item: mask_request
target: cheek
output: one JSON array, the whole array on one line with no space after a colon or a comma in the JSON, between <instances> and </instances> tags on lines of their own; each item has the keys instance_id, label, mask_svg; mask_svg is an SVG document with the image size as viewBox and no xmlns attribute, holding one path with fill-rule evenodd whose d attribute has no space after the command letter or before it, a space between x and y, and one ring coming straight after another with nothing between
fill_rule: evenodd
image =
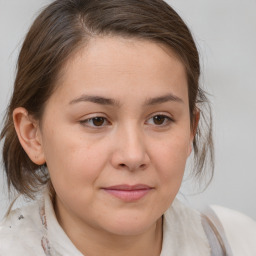
<instances>
[{"instance_id":1,"label":"cheek","mask_svg":"<svg viewBox=\"0 0 256 256\"><path fill-rule=\"evenodd\" d=\"M187 155L184 151L186 151L188 145L183 138L183 140L166 140L161 143L155 144L155 146L152 150L151 158L156 177L157 191L158 191L156 201L158 205L157 209L152 209L152 212L156 211L157 214L161 214L165 212L169 208L176 196L180 188L184 173Z\"/></svg>"},{"instance_id":2,"label":"cheek","mask_svg":"<svg viewBox=\"0 0 256 256\"><path fill-rule=\"evenodd\" d=\"M182 136L175 136L175 137L168 139L161 143L158 143L152 150L155 152L151 155L153 155L157 164L160 165L158 169L162 170L161 169L165 170L166 174L177 173L175 172L181 173L184 171L183 168L185 166L188 155L188 152L190 147L190 143L189 138Z\"/></svg>"},{"instance_id":3,"label":"cheek","mask_svg":"<svg viewBox=\"0 0 256 256\"><path fill-rule=\"evenodd\" d=\"M58 130L58 132L46 131L44 139L45 142L44 147L45 156L47 165L51 176L52 182L56 184L56 186L71 186L78 189L77 184L81 183L86 184L92 183L96 180L104 166L108 155L106 142L104 145L90 141L90 139L81 137L78 133L74 133L69 129L65 130Z\"/></svg>"},{"instance_id":4,"label":"cheek","mask_svg":"<svg viewBox=\"0 0 256 256\"><path fill-rule=\"evenodd\" d=\"M171 136L163 141L156 144L154 148L153 147L151 155L153 159L152 162L153 162L158 173L159 184L161 184L163 197L169 198L173 198L179 190L183 177L186 163L188 155L188 150L190 146L189 132L178 134L176 132L175 136Z\"/></svg>"}]
</instances>

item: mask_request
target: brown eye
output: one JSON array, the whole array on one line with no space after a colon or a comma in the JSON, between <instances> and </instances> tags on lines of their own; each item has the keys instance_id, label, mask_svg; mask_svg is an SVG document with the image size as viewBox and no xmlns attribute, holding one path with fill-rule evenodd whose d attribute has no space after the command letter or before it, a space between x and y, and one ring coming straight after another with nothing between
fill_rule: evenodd
<instances>
[{"instance_id":1,"label":"brown eye","mask_svg":"<svg viewBox=\"0 0 256 256\"><path fill-rule=\"evenodd\" d=\"M94 117L96 118L92 118L91 121L94 126L102 126L105 122L105 118L101 117Z\"/></svg>"},{"instance_id":2,"label":"brown eye","mask_svg":"<svg viewBox=\"0 0 256 256\"><path fill-rule=\"evenodd\" d=\"M86 120L81 120L80 122L83 126L92 127L90 128L95 128L99 127L100 128L105 126L109 124L109 123L105 117L92 117L94 118L84 119Z\"/></svg>"},{"instance_id":3,"label":"brown eye","mask_svg":"<svg viewBox=\"0 0 256 256\"><path fill-rule=\"evenodd\" d=\"M166 115L162 115L161 114L153 116L152 117L148 119L146 123L150 125L162 127L164 127L168 125L172 122L173 122L173 119Z\"/></svg>"},{"instance_id":4,"label":"brown eye","mask_svg":"<svg viewBox=\"0 0 256 256\"><path fill-rule=\"evenodd\" d=\"M154 124L159 125L160 125L164 124L167 118L166 116L161 115L157 115L153 117L153 120Z\"/></svg>"}]
</instances>

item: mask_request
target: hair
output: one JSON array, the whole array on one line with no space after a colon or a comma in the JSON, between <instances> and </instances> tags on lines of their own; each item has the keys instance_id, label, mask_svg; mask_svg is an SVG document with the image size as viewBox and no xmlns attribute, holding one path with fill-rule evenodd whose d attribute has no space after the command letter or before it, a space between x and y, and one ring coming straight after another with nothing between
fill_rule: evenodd
<instances>
[{"instance_id":1,"label":"hair","mask_svg":"<svg viewBox=\"0 0 256 256\"><path fill-rule=\"evenodd\" d=\"M186 72L188 87L189 106L191 122L191 129L195 129L195 113L200 111L200 122L193 142L194 156L194 174L198 177L203 176L207 162L210 161L210 173L211 179L213 174L213 152L211 114L206 119L204 110L210 109L206 94L199 85L200 67L198 51L190 31L182 19L167 3L161 0L56 0L44 9L35 20L26 36L20 52L17 64L17 71L13 94L6 112L4 126L1 132L1 140L4 140L3 149L3 161L7 179L9 191L13 187L20 193L34 199L34 194L39 190L41 185L46 184L50 179L45 165L39 166L33 163L23 149L15 131L12 115L15 108L24 107L32 117L40 121L44 112L44 108L49 98L53 93L56 86L56 82L61 71L68 59L89 42L91 38L110 36L148 40L166 45L175 53L184 65ZM202 121L206 126L202 128Z\"/></svg>"}]
</instances>

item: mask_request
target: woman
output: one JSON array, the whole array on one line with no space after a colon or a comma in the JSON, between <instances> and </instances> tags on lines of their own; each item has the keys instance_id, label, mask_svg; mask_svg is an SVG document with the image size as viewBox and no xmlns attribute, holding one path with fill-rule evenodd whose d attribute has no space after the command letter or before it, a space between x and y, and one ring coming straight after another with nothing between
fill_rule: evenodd
<instances>
[{"instance_id":1,"label":"woman","mask_svg":"<svg viewBox=\"0 0 256 256\"><path fill-rule=\"evenodd\" d=\"M223 223L227 237L222 230L216 231L219 225L212 223L210 215L202 217L200 213L188 208L175 199L181 184L187 159L193 149L195 157L195 176L203 175L206 156L213 157L211 126L202 134L200 120L208 101L198 83L200 72L198 53L190 31L174 10L164 2L159 0L138 1L134 0L89 1L81 0L57 0L47 7L34 22L24 42L18 61L18 70L12 97L1 136L4 141L3 156L9 187L13 186L18 192L31 198L38 197L33 204L10 212L3 222L0 231L0 255L184 255L216 255L222 253L238 255L243 246L249 249L247 253L243 248L243 255L253 255L256 250L253 243L256 232L255 223L245 216L236 218L236 213L220 208L215 209L221 220L227 213L245 226L245 239L238 234L232 237L233 231L240 228L227 229L227 222ZM236 247L239 240L240 250Z\"/></svg>"}]
</instances>

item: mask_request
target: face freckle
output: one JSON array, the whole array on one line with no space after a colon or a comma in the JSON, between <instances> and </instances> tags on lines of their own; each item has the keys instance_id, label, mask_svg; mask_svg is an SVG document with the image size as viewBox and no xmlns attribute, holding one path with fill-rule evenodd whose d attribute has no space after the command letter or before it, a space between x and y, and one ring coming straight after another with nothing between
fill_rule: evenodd
<instances>
[{"instance_id":1,"label":"face freckle","mask_svg":"<svg viewBox=\"0 0 256 256\"><path fill-rule=\"evenodd\" d=\"M46 106L41 130L45 157L53 185L56 192L56 201L57 217L68 234L68 222L75 221L80 230L99 230L120 235L127 234L139 234L151 228L167 209L175 198L181 183L190 145L193 138L191 134L187 85L185 70L183 65L171 50L162 45L147 41L135 39L125 39L117 37L95 38L67 63L61 80ZM92 119L98 117L105 119L97 126ZM162 122L154 122L154 116L161 117Z\"/></svg>"}]
</instances>

